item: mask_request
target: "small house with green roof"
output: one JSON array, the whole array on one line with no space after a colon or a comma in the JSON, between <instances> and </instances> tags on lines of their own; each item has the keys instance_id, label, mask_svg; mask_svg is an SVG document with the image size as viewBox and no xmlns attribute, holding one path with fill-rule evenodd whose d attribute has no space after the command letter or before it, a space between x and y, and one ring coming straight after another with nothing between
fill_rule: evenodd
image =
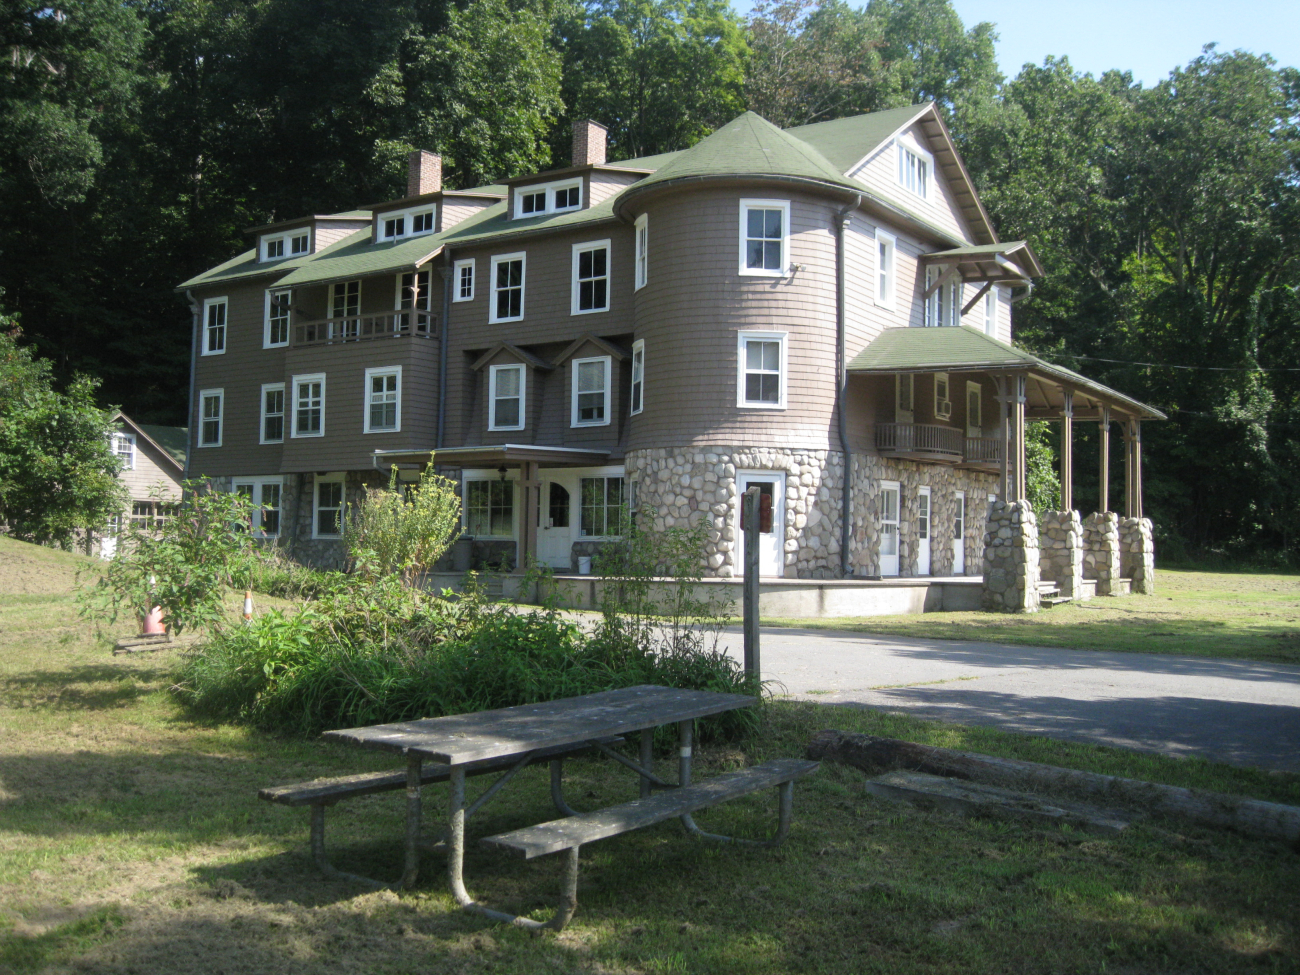
<instances>
[{"instance_id":1,"label":"small house with green roof","mask_svg":"<svg viewBox=\"0 0 1300 975\"><path fill-rule=\"evenodd\" d=\"M195 312L189 473L252 495L262 511L255 528L310 564L339 564L345 507L364 487L386 481L391 467L410 480L430 464L461 484L466 534L457 563L520 567L533 560L574 574L616 536L628 508L657 530L700 524L707 530L701 565L718 581L738 578L743 558L738 499L751 486L763 496L760 570L771 580L901 585L955 592L1001 609L1036 609L1041 596L1076 598L1151 586L1150 528L1141 507L1141 422L1160 412L1013 345L1012 307L1044 272L1029 243L1000 241L937 109L926 104L780 130L752 112L738 117L686 151L609 162L603 126L576 122L570 165L470 189L444 188L437 154L412 153L406 197L349 211L250 228L250 250L181 284ZM1101 511L1082 517L1072 510L1072 424L1078 420L1121 434L1126 475L1122 514L1111 511L1103 473ZM1062 430L1063 511L1032 513L1026 500L1024 430L1027 419L1056 419Z\"/></svg>"}]
</instances>

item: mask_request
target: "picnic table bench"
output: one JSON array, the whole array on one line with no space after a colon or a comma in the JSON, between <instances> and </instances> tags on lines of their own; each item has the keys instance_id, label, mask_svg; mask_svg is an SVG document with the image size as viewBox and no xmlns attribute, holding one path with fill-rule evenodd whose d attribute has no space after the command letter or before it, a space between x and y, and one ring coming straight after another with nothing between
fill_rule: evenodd
<instances>
[{"instance_id":1,"label":"picnic table bench","mask_svg":"<svg viewBox=\"0 0 1300 975\"><path fill-rule=\"evenodd\" d=\"M777 760L691 784L693 723L698 718L756 704L754 696L643 686L478 713L326 732L325 737L402 754L408 759L406 772L371 774L262 790L260 796L269 801L312 807L312 846L316 861L327 874L371 881L335 870L324 855L324 807L346 798L405 787L407 800L404 872L394 890L414 884L419 871L421 786L447 780L451 787L449 815L442 843L446 848L448 880L457 902L465 909L522 927L562 929L575 912L579 849L582 845L677 817L691 835L713 840L774 846L786 839L792 814L793 783L818 768L817 762L794 759ZM550 921L542 922L486 908L470 896L463 882L465 822L525 766L544 759L550 762L552 802L565 818L484 838L484 843L532 858L560 851L567 854L559 906ZM641 780L639 799L585 814L570 809L562 794L562 759L593 747L636 772ZM779 821L775 837L759 842L707 833L694 823L691 813L772 786L779 794ZM678 781L667 781L653 772L653 729L666 724L678 725ZM465 805L465 778L492 772L503 773L471 805ZM639 762L612 747L633 731L641 733Z\"/></svg>"}]
</instances>

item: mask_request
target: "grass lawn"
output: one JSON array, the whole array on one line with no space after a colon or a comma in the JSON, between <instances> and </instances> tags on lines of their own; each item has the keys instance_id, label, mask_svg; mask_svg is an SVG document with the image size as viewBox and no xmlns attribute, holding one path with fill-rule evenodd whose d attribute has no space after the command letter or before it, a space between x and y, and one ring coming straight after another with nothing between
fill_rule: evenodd
<instances>
[{"instance_id":1,"label":"grass lawn","mask_svg":"<svg viewBox=\"0 0 1300 975\"><path fill-rule=\"evenodd\" d=\"M74 615L68 580L79 559L0 540L0 973L70 972L211 975L350 973L718 973L1249 972L1300 972L1300 854L1283 846L1168 822L1140 823L1116 838L952 818L865 796L860 772L827 765L796 789L794 831L779 851L723 849L690 839L672 822L584 848L578 914L564 934L538 937L456 911L433 854L416 889L401 894L368 892L318 878L307 854L307 812L271 806L254 798L258 786L390 766L384 755L189 720L168 695L174 651L116 658ZM804 703L778 703L765 708L764 729L747 742L702 751L700 774L799 752L813 731L835 726L1300 804L1300 778ZM400 870L402 796L393 794L347 802L329 811L330 841L340 868L394 877ZM525 862L470 844L466 873L471 892L497 907L544 916L558 887L559 858ZM527 770L471 823L472 834L487 835L550 817L545 768ZM584 809L632 797L636 784L615 762L593 759L566 764L569 798ZM699 815L705 829L754 835L774 822L774 798L764 794ZM431 819L446 793L427 790Z\"/></svg>"},{"instance_id":2,"label":"grass lawn","mask_svg":"<svg viewBox=\"0 0 1300 975\"><path fill-rule=\"evenodd\" d=\"M1076 649L1233 658L1300 664L1300 575L1217 573L1162 568L1157 574L1157 596L1099 597L1083 603L1069 603L1028 615L957 612L815 620L764 619L764 625L844 630L925 638L960 639Z\"/></svg>"}]
</instances>

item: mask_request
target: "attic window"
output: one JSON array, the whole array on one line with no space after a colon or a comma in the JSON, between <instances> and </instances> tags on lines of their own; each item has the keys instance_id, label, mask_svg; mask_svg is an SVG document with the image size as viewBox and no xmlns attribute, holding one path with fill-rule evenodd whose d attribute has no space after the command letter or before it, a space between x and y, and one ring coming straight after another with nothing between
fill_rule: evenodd
<instances>
[{"instance_id":1,"label":"attic window","mask_svg":"<svg viewBox=\"0 0 1300 975\"><path fill-rule=\"evenodd\" d=\"M262 237L259 256L259 261L271 261L280 260L286 257L310 253L310 230L300 229L290 232Z\"/></svg>"},{"instance_id":2,"label":"attic window","mask_svg":"<svg viewBox=\"0 0 1300 975\"><path fill-rule=\"evenodd\" d=\"M517 189L515 195L515 218L534 216L555 212L561 212L580 208L582 203L582 183L580 179L529 186Z\"/></svg>"},{"instance_id":3,"label":"attic window","mask_svg":"<svg viewBox=\"0 0 1300 975\"><path fill-rule=\"evenodd\" d=\"M933 165L933 157L908 136L896 140L899 185L923 199L927 199L929 178Z\"/></svg>"},{"instance_id":4,"label":"attic window","mask_svg":"<svg viewBox=\"0 0 1300 975\"><path fill-rule=\"evenodd\" d=\"M378 242L391 241L434 233L435 206L424 206L378 214L378 231L377 238Z\"/></svg>"}]
</instances>

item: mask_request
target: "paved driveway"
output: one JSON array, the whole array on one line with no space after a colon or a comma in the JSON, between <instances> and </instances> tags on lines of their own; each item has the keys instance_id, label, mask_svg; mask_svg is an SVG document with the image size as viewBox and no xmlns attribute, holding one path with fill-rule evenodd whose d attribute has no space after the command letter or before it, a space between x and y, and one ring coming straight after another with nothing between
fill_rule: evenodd
<instances>
[{"instance_id":1,"label":"paved driveway","mask_svg":"<svg viewBox=\"0 0 1300 975\"><path fill-rule=\"evenodd\" d=\"M1197 755L1217 761L1300 772L1300 667L1244 661L1024 647L978 642L929 640L817 630L764 629L760 643L763 677L781 682L789 696L826 703L877 707L925 718L1161 752L1175 756ZM724 634L730 652L740 660L743 655L739 629Z\"/></svg>"}]
</instances>

